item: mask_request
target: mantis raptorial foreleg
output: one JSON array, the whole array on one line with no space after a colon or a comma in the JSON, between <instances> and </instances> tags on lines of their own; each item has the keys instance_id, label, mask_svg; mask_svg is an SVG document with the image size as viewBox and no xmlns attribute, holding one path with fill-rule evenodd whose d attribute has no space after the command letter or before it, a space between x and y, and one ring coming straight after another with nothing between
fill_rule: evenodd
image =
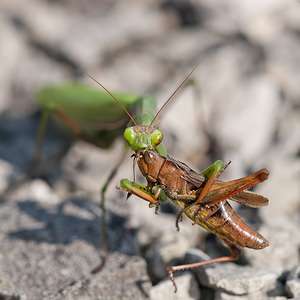
<instances>
[{"instance_id":1,"label":"mantis raptorial foreleg","mask_svg":"<svg viewBox=\"0 0 300 300\"><path fill-rule=\"evenodd\" d=\"M138 184L126 179L122 179L120 183L120 188L125 191L129 193L133 194L151 203L149 205L158 203L160 198L166 199L165 194L161 192L159 198L152 189L150 189L144 185ZM213 164L202 172L203 175L207 176L208 180L203 189L201 189L205 191L203 198L205 196L211 187L211 186L215 181L223 170L223 165L222 161L218 160ZM184 201L188 201L193 202L189 205L193 205L197 200L196 195L188 194L183 194L173 193L173 194L169 192L168 194L172 199L177 200ZM176 222L176 226L179 231L178 224L179 220L186 209L182 209L182 210L177 217Z\"/></svg>"}]
</instances>

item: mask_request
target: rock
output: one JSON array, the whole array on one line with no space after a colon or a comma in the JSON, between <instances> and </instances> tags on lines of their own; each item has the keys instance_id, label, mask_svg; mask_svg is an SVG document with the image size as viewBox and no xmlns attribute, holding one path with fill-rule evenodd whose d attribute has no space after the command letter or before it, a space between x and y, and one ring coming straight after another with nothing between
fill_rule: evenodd
<instances>
[{"instance_id":1,"label":"rock","mask_svg":"<svg viewBox=\"0 0 300 300\"><path fill-rule=\"evenodd\" d=\"M41 52L34 49L29 49L23 53L24 57L18 64L17 72L14 79L19 83L15 89L16 101L18 104L12 113L17 115L19 110L23 114L30 114L40 108L36 100L36 95L39 90L49 84L56 84L68 81L70 76L67 68L55 61L51 60ZM29 73L33 75L28 78ZM47 72L42 72L42 70L47 70Z\"/></svg>"},{"instance_id":2,"label":"rock","mask_svg":"<svg viewBox=\"0 0 300 300\"><path fill-rule=\"evenodd\" d=\"M262 184L257 187L256 192L260 193L269 198L269 203L267 207L260 209L262 217L266 222L274 222L274 216L278 216L279 220L280 220L283 214L292 215L299 210L300 206L299 202L300 184L299 186L300 178L299 174L300 172L300 160L295 160L291 157L277 156L277 158L269 159L270 168L268 168L270 172L270 178ZM278 188L278 186L283 186L286 188L282 189Z\"/></svg>"},{"instance_id":3,"label":"rock","mask_svg":"<svg viewBox=\"0 0 300 300\"><path fill-rule=\"evenodd\" d=\"M275 270L263 268L247 267L240 267L236 265L228 265L220 266L219 270L211 269L207 268L206 275L208 278L207 280L208 286L212 287L216 289L220 289L233 294L240 295L246 294L250 294L257 291L267 291L272 289L275 287L277 278L279 276L279 272Z\"/></svg>"},{"instance_id":4,"label":"rock","mask_svg":"<svg viewBox=\"0 0 300 300\"><path fill-rule=\"evenodd\" d=\"M133 197L129 200L131 219L130 226L138 229L138 238L140 245L145 249L145 255L148 262L149 260L149 269L151 274L156 278L160 279L165 278L167 274L166 267L177 263L183 259L188 249L197 245L205 233L205 231L197 226L192 226L191 221L186 218L179 224L180 228L179 233L176 229L175 224L176 217L159 211L157 216L154 212L154 208L150 209L146 203L140 199Z\"/></svg>"},{"instance_id":5,"label":"rock","mask_svg":"<svg viewBox=\"0 0 300 300\"><path fill-rule=\"evenodd\" d=\"M162 123L162 128L166 136L165 141L166 146L170 151L169 155L177 160L185 162L187 164L196 171L200 171L198 166L203 164L203 168L208 166L204 165L205 154L209 146L209 143L204 131L198 128L202 125L202 112L200 111L201 105L201 95L195 95L195 87L191 86L182 90L180 94L176 95L176 98L172 99L171 105L163 112L161 117ZM177 80L178 82L182 81L187 74L183 74ZM168 93L172 92L177 87L173 85ZM187 128L189 133L187 135Z\"/></svg>"},{"instance_id":6,"label":"rock","mask_svg":"<svg viewBox=\"0 0 300 300\"><path fill-rule=\"evenodd\" d=\"M234 295L218 290L216 292L215 300L267 300L265 299L272 300L284 300L289 299L286 297L281 295L286 295L282 284L278 281L277 282L275 289L265 292L267 291L259 291L244 295Z\"/></svg>"},{"instance_id":7,"label":"rock","mask_svg":"<svg viewBox=\"0 0 300 300\"><path fill-rule=\"evenodd\" d=\"M278 275L279 276L280 272L274 268L264 268L245 266L241 266L231 263L219 263L197 268L195 270L201 283L205 286L227 293L237 295L241 295L250 294L256 292L265 292L275 288ZM199 262L207 259L207 256L201 251L192 250L188 253L189 257L189 262Z\"/></svg>"},{"instance_id":8,"label":"rock","mask_svg":"<svg viewBox=\"0 0 300 300\"><path fill-rule=\"evenodd\" d=\"M147 5L136 2L130 10L126 9L129 2L120 3L109 7L109 15L103 6L94 9L100 13L103 8L103 11L100 19L98 15L90 14L88 20L83 17L81 9L77 12L72 9L65 10L63 6L59 5L53 5L46 3L38 3L34 2L21 12L19 14L34 39L52 52L57 52L66 57L72 62L76 62L80 66L86 68L91 67L95 67L95 62L99 62L99 58L104 58L106 52L125 47L135 38L141 39L158 37L168 30L168 25L164 17L159 11L153 10ZM154 25L150 28L145 24L150 22ZM30 17L30 12L34 12L34 17ZM124 18L119 18L121 12ZM136 27L136 21L141 25ZM110 41L114 41L113 45ZM113 26L117 23L118 26Z\"/></svg>"},{"instance_id":9,"label":"rock","mask_svg":"<svg viewBox=\"0 0 300 300\"><path fill-rule=\"evenodd\" d=\"M178 233L175 226L176 215L169 214L164 212L164 206L173 205L172 203L166 205L162 204L157 214L154 213L154 208L149 208L146 202L136 197L132 196L128 201L127 205L129 206L130 220L129 226L137 229L137 233L139 244L145 252L145 256L149 264L150 273L157 279L165 278L167 274L166 269L169 265L175 264L182 260L189 249L196 246L203 238L206 233L203 229L198 226L192 226L192 221L185 216L183 222L179 222L180 230Z\"/></svg>"},{"instance_id":10,"label":"rock","mask_svg":"<svg viewBox=\"0 0 300 300\"><path fill-rule=\"evenodd\" d=\"M116 299L115 297L122 299L134 299L138 300L143 299L148 299L147 295L148 295L150 291L151 283L146 273L146 268L145 261L138 257L127 257L118 253L114 253L110 258L106 267L100 273L93 276L87 276L79 279L66 285L62 288L54 295L48 298L54 300L67 299L82 300L97 299L101 294L101 299L108 300ZM111 284L113 278L114 285Z\"/></svg>"},{"instance_id":11,"label":"rock","mask_svg":"<svg viewBox=\"0 0 300 300\"><path fill-rule=\"evenodd\" d=\"M152 245L147 251L146 256L150 263L149 262L151 273L157 278L164 278L166 275L166 267L170 265L178 264L179 261L183 259L186 253L190 247L188 239L180 235L176 232L172 233L174 234L170 233L160 238L160 240Z\"/></svg>"},{"instance_id":12,"label":"rock","mask_svg":"<svg viewBox=\"0 0 300 300\"><path fill-rule=\"evenodd\" d=\"M79 190L94 192L99 192L106 180L109 174L116 164L124 150L124 145L123 141L116 142L114 149L106 150L100 149L85 142L77 141L67 154L63 161L62 167L65 178L73 182L75 182ZM116 191L115 186L119 185L119 179L115 178L111 185L113 188L108 190L109 195L116 196ZM123 176L128 176L132 174L132 166L129 171L130 173Z\"/></svg>"},{"instance_id":13,"label":"rock","mask_svg":"<svg viewBox=\"0 0 300 300\"><path fill-rule=\"evenodd\" d=\"M275 128L274 119L278 115L280 106L280 99L274 83L265 77L253 76L252 80L240 80L241 87L233 91L226 102L220 97L218 101L214 117L211 121L213 123L216 138L220 141L220 146L225 151L224 156L230 158L228 154L234 150L239 154L245 165L252 166L257 157L261 156L266 149L266 145L270 143L273 137ZM235 157L230 157L233 161ZM252 121L255 117L255 122Z\"/></svg>"},{"instance_id":14,"label":"rock","mask_svg":"<svg viewBox=\"0 0 300 300\"><path fill-rule=\"evenodd\" d=\"M281 269L281 271L286 271L293 267L294 265L299 263L298 250L300 244L300 240L298 232L298 223L295 217L276 216L276 218L266 224L262 225L259 231L262 235L269 240L270 245L266 248L261 250L256 250L245 248L243 250L246 258L253 266L260 267L264 266L269 268L272 267Z\"/></svg>"},{"instance_id":15,"label":"rock","mask_svg":"<svg viewBox=\"0 0 300 300\"><path fill-rule=\"evenodd\" d=\"M0 194L1 194L8 188L10 183L11 183L11 179L15 177L15 174L13 166L11 164L4 160L0 159Z\"/></svg>"},{"instance_id":16,"label":"rock","mask_svg":"<svg viewBox=\"0 0 300 300\"><path fill-rule=\"evenodd\" d=\"M17 67L21 57L23 56L24 48L24 43L22 35L14 28L7 21L4 16L0 21L0 42L2 46L0 52L0 59L2 62L2 66L0 72L0 83L1 87L0 92L0 111L1 113L9 108L11 101L10 95L12 87L12 83L16 77L15 70Z\"/></svg>"},{"instance_id":17,"label":"rock","mask_svg":"<svg viewBox=\"0 0 300 300\"><path fill-rule=\"evenodd\" d=\"M299 299L300 295L300 265L296 265L298 266L295 266L288 276L285 287L288 296L296 298L298 297Z\"/></svg>"},{"instance_id":18,"label":"rock","mask_svg":"<svg viewBox=\"0 0 300 300\"><path fill-rule=\"evenodd\" d=\"M100 263L101 233L99 210L96 204L87 199L72 199L61 202L52 201L46 185L40 180L32 181L32 193L26 194L21 192L22 199L2 203L0 213L1 226L0 235L1 240L0 249L0 261L1 265L0 274L0 295L27 297L26 299L68 299L92 299L97 297L101 291L105 291L105 299L114 299L114 295L123 296L128 299L144 299L145 297L135 282L139 282L142 288L147 295L151 284L146 273L146 265L144 260L136 256L138 252L134 239L134 233L130 228L126 228L121 216L108 214L109 226L109 243L110 255L106 267L97 275L91 276L90 271ZM43 201L43 192L50 199ZM116 284L112 290L112 281ZM25 201L26 196L30 197Z\"/></svg>"},{"instance_id":19,"label":"rock","mask_svg":"<svg viewBox=\"0 0 300 300\"><path fill-rule=\"evenodd\" d=\"M296 105L299 103L299 99L300 93L297 87L297 82L299 82L300 76L298 68L299 64L298 60L299 58L299 54L296 49L299 45L299 41L293 38L293 34L285 30L284 34L279 35L273 42L269 44L266 50L267 59L266 62L266 69L268 72L270 77L276 81L277 85L281 87L289 103ZM299 10L299 4L297 8Z\"/></svg>"},{"instance_id":20,"label":"rock","mask_svg":"<svg viewBox=\"0 0 300 300\"><path fill-rule=\"evenodd\" d=\"M175 225L177 213L173 214L164 212L164 206L168 207L168 209L174 209L177 207L172 203L162 204L156 215L154 208L149 208L147 203L138 197L132 196L128 201L129 211L131 215L130 222L130 226L140 229L138 233L140 244L144 247L152 243L161 238L171 240L177 237L179 239L186 238L188 246L186 247L193 247L203 238L206 233L205 230L198 226L192 226L192 221L185 216L182 222L179 223L180 231L178 232ZM172 238L167 237L171 234ZM178 214L179 210L177 210Z\"/></svg>"},{"instance_id":21,"label":"rock","mask_svg":"<svg viewBox=\"0 0 300 300\"><path fill-rule=\"evenodd\" d=\"M291 158L296 157L300 147L300 111L294 109L292 104L283 109L279 120L280 124L278 131L278 139L277 144L275 149L276 153L274 156L281 157L285 160L291 160ZM283 147L285 149L285 155L280 155L280 151Z\"/></svg>"},{"instance_id":22,"label":"rock","mask_svg":"<svg viewBox=\"0 0 300 300\"><path fill-rule=\"evenodd\" d=\"M60 201L58 197L46 182L40 179L35 179L30 182L26 183L15 191L12 197L14 200L21 201L26 199L27 202L30 198L30 201L38 202L42 202L54 204L58 204Z\"/></svg>"},{"instance_id":23,"label":"rock","mask_svg":"<svg viewBox=\"0 0 300 300\"><path fill-rule=\"evenodd\" d=\"M191 273L186 273L186 274L179 276L175 278L176 283L178 291L175 294L173 285L169 279L162 281L158 284L151 288L150 293L150 300L162 300L171 298L175 300L185 300L200 299L200 291L197 282L194 277Z\"/></svg>"},{"instance_id":24,"label":"rock","mask_svg":"<svg viewBox=\"0 0 300 300\"><path fill-rule=\"evenodd\" d=\"M268 295L264 292L258 292L240 296L241 295L234 295L225 293L221 291L217 291L216 293L215 300L267 300L265 299L272 300L285 300L288 298L279 296L280 297L268 297Z\"/></svg>"}]
</instances>

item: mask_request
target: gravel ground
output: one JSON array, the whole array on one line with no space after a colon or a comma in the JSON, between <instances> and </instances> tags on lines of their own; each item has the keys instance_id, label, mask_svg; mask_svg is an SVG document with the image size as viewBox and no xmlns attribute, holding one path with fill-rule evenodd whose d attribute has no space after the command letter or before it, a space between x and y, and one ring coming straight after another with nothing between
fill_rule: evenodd
<instances>
[{"instance_id":1,"label":"gravel ground","mask_svg":"<svg viewBox=\"0 0 300 300\"><path fill-rule=\"evenodd\" d=\"M153 299L225 299L300 299L299 227L300 221L300 3L294 0L252 1L211 0L99 1L2 0L0 4L0 208L0 299ZM132 178L132 160L129 154L107 192L107 219L109 238L109 259L103 271L91 276L90 271L100 263L101 239L101 213L98 206L100 189L123 149L122 139L115 142L110 149L101 149L81 141L71 141L49 126L47 131L38 178L22 181L18 186L11 184L25 172L33 152L39 117L39 108L36 101L36 92L46 84L77 80L95 86L83 72L90 73L109 89L154 96L161 105L196 64L199 64L193 75L199 91L196 98L193 87L184 88L161 114L160 121L166 147L171 156L190 165L197 170L202 170L217 159L233 162L222 175L222 180L240 178L265 167L270 171L270 178L253 189L269 198L269 206L258 210L233 205L240 216L269 240L270 246L263 250L245 249L237 263L217 264L176 274L178 292L174 295L172 285L167 277L166 267L174 264L194 262L227 253L220 241L185 218L178 233L175 227L176 209L170 204L163 205L157 216L145 202L133 197L125 202L125 194L115 189L121 178Z\"/></svg>"}]
</instances>

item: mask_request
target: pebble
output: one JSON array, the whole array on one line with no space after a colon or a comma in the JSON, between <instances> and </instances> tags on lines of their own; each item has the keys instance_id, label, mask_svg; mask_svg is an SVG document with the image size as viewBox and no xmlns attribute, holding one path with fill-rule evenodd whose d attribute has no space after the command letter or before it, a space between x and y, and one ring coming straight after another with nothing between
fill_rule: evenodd
<instances>
[{"instance_id":1,"label":"pebble","mask_svg":"<svg viewBox=\"0 0 300 300\"><path fill-rule=\"evenodd\" d=\"M150 293L150 300L163 300L167 299L180 300L193 300L200 299L201 294L196 281L194 277L191 273L186 273L186 274L179 276L178 275L175 279L178 290L175 294L173 285L169 279L164 280L159 283L151 288Z\"/></svg>"},{"instance_id":2,"label":"pebble","mask_svg":"<svg viewBox=\"0 0 300 300\"><path fill-rule=\"evenodd\" d=\"M230 294L241 295L250 294L256 292L263 292L271 290L275 288L277 279L280 273L279 271L274 268L269 268L263 267L263 268L247 266L241 266L231 263L219 263L197 268L194 270L196 271L200 282L204 285L217 290L223 291ZM207 256L198 250L199 251L194 250L188 253L189 257L189 262L193 261L193 262L205 260Z\"/></svg>"},{"instance_id":3,"label":"pebble","mask_svg":"<svg viewBox=\"0 0 300 300\"><path fill-rule=\"evenodd\" d=\"M300 265L298 265L294 267L288 276L285 287L287 293L289 297L298 298L296 297L300 298Z\"/></svg>"}]
</instances>

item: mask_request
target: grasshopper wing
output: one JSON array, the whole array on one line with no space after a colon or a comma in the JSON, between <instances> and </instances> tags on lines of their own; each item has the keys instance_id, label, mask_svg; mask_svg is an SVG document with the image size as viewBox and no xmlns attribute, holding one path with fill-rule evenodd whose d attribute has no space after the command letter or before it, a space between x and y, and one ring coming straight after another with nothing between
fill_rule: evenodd
<instances>
[{"instance_id":1,"label":"grasshopper wing","mask_svg":"<svg viewBox=\"0 0 300 300\"><path fill-rule=\"evenodd\" d=\"M238 179L226 182L217 181L211 188L207 196L203 199L205 203L214 202L214 203L219 202L223 200L230 199L237 202L250 207L257 207L264 206L268 204L268 199L265 197L255 193L248 191L244 191L248 188L267 179L269 174L268 169L262 169L248 176Z\"/></svg>"},{"instance_id":2,"label":"grasshopper wing","mask_svg":"<svg viewBox=\"0 0 300 300\"><path fill-rule=\"evenodd\" d=\"M228 200L230 200L234 201L249 207L256 208L263 206L267 206L268 204L268 198L265 197L259 194L249 191L246 190L246 191L241 192L233 196Z\"/></svg>"},{"instance_id":3,"label":"grasshopper wing","mask_svg":"<svg viewBox=\"0 0 300 300\"><path fill-rule=\"evenodd\" d=\"M195 188L200 188L207 180L207 178L203 175L191 169L189 166L182 162L174 159L170 157L167 158L172 161L178 169L182 170L182 178L186 180L188 182L195 186Z\"/></svg>"}]
</instances>

